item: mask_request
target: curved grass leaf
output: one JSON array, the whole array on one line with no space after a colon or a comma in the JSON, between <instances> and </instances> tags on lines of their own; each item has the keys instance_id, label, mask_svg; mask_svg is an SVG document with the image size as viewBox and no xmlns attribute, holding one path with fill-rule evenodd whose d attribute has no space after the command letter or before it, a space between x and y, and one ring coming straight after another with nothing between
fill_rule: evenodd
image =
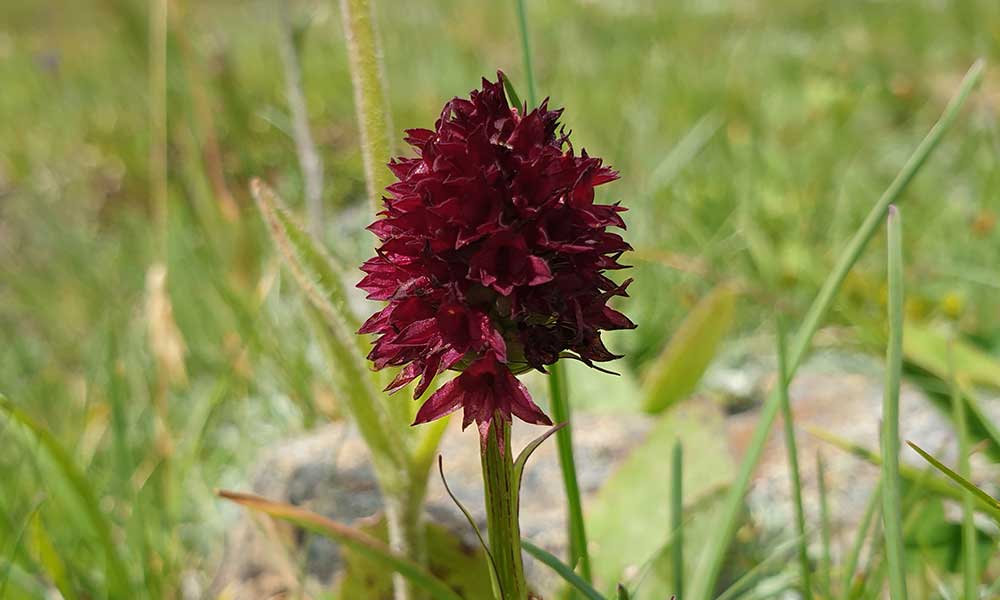
<instances>
[{"instance_id":1,"label":"curved grass leaf","mask_svg":"<svg viewBox=\"0 0 1000 600\"><path fill-rule=\"evenodd\" d=\"M85 517L97 535L99 544L105 554L109 593L114 597L132 597L127 569L112 535L112 526L110 520L101 509L96 494L85 474L81 472L67 451L63 448L54 435L0 394L0 410L12 420L27 429L57 467L56 471L63 480L66 489L74 493L76 502L82 509Z\"/></svg>"},{"instance_id":2,"label":"curved grass leaf","mask_svg":"<svg viewBox=\"0 0 1000 600\"><path fill-rule=\"evenodd\" d=\"M253 495L222 490L217 492L219 496L248 508L291 523L314 533L328 537L339 543L349 547L360 554L400 574L415 586L424 590L435 600L463 600L460 596L439 579L411 560L392 551L386 544L367 534L356 529L331 520L313 512L288 504L275 502Z\"/></svg>"},{"instance_id":3,"label":"curved grass leaf","mask_svg":"<svg viewBox=\"0 0 1000 600\"><path fill-rule=\"evenodd\" d=\"M650 413L659 413L685 398L694 390L711 361L716 355L719 345L731 326L735 306L736 292L731 285L724 284L717 287L700 301L688 315L669 343L650 368L644 389L643 409Z\"/></svg>"},{"instance_id":4,"label":"curved grass leaf","mask_svg":"<svg viewBox=\"0 0 1000 600\"><path fill-rule=\"evenodd\" d=\"M516 486L514 492L519 494L524 471L527 461L536 449L546 440L554 434L567 426L568 422L562 422L550 428L527 445L519 454L514 463L513 478Z\"/></svg>"},{"instance_id":5,"label":"curved grass leaf","mask_svg":"<svg viewBox=\"0 0 1000 600\"><path fill-rule=\"evenodd\" d=\"M447 482L443 469L443 459L439 454L438 461L440 478L447 494L453 502L460 510L473 530L478 540L488 559L490 570L491 582L498 597L503 599L504 595L502 585L499 579L498 571L495 559L479 528L476 524L470 513L454 494Z\"/></svg>"},{"instance_id":6,"label":"curved grass leaf","mask_svg":"<svg viewBox=\"0 0 1000 600\"><path fill-rule=\"evenodd\" d=\"M553 555L539 547L534 545L527 541L522 540L521 544L524 550L557 573L561 577L589 600L605 600L604 596L599 593L589 584L578 575L568 566Z\"/></svg>"},{"instance_id":7,"label":"curved grass leaf","mask_svg":"<svg viewBox=\"0 0 1000 600\"><path fill-rule=\"evenodd\" d=\"M968 480L957 473L945 465L911 441L905 442L923 458L936 468L974 496L983 505L991 507L994 518L1000 522L1000 500L994 498Z\"/></svg>"}]
</instances>

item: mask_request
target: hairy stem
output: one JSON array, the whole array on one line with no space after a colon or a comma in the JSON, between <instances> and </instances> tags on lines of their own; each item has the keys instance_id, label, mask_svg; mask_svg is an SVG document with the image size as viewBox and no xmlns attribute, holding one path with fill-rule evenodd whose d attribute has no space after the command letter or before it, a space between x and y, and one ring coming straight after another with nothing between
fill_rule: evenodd
<instances>
[{"instance_id":1,"label":"hairy stem","mask_svg":"<svg viewBox=\"0 0 1000 600\"><path fill-rule=\"evenodd\" d=\"M383 73L381 53L374 17L374 0L340 0L342 18L360 133L362 158L372 216L376 213L381 193L391 183L390 174L386 166L392 151L391 122Z\"/></svg>"},{"instance_id":2,"label":"hairy stem","mask_svg":"<svg viewBox=\"0 0 1000 600\"><path fill-rule=\"evenodd\" d=\"M513 459L511 455L510 426L497 413L486 441L481 444L482 464L490 550L495 562L500 590L494 590L499 600L527 600L527 589L523 573L519 525L517 483L514 479Z\"/></svg>"}]
</instances>

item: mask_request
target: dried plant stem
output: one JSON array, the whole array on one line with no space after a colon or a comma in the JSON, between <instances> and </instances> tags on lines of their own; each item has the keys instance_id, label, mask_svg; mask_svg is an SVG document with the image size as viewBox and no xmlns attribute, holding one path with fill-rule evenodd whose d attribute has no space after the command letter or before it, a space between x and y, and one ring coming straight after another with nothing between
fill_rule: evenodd
<instances>
[{"instance_id":1,"label":"dried plant stem","mask_svg":"<svg viewBox=\"0 0 1000 600\"><path fill-rule=\"evenodd\" d=\"M381 193L391 182L391 174L385 166L392 154L391 120L383 74L381 52L374 17L374 0L340 0L342 18L359 126L363 164L366 176L367 188L372 216L377 212Z\"/></svg>"},{"instance_id":2,"label":"dried plant stem","mask_svg":"<svg viewBox=\"0 0 1000 600\"><path fill-rule=\"evenodd\" d=\"M323 239L323 196L324 168L309 126L308 111L304 91L299 56L295 46L292 20L287 2L279 0L279 45L285 78L286 95L292 123L292 132L303 180L308 230L316 239Z\"/></svg>"}]
</instances>

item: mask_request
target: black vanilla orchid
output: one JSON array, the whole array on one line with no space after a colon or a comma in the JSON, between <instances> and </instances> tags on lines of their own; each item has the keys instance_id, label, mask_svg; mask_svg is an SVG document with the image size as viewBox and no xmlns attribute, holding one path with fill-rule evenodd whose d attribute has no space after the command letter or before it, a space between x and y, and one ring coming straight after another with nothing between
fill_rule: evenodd
<instances>
[{"instance_id":1,"label":"black vanilla orchid","mask_svg":"<svg viewBox=\"0 0 1000 600\"><path fill-rule=\"evenodd\" d=\"M550 419L536 406L515 374L531 369L541 370L561 358L575 358L589 365L618 358L603 345L601 331L635 328L627 317L607 305L612 296L625 296L629 280L617 285L604 272L624 268L618 257L631 248L613 228L625 229L620 206L594 203L594 187L617 179L617 173L583 151L577 155L559 121L562 110L548 110L546 101L530 112L509 106L499 72L497 82L484 81L468 98L454 98L445 105L434 129L408 129L406 139L418 156L395 159L388 165L399 181L389 186L378 220L369 227L381 242L374 257L361 267L366 275L358 285L371 298L388 304L366 321L359 332L379 335L369 356L377 370L390 366L404 367L386 390L394 391L420 377L413 396L420 397L437 375L450 368L461 373L432 394L420 408L414 424L428 422L463 407L463 428L476 421L484 441L495 415L509 422L513 416L531 424L551 424Z\"/></svg>"}]
</instances>

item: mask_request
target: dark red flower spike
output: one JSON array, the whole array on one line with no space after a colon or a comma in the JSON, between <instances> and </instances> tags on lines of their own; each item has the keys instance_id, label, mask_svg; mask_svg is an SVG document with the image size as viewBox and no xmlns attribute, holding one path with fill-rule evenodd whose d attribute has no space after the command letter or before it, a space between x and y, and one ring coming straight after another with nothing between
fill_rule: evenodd
<instances>
[{"instance_id":1,"label":"dark red flower spike","mask_svg":"<svg viewBox=\"0 0 1000 600\"><path fill-rule=\"evenodd\" d=\"M486 81L466 99L456 98L446 104L433 130L408 129L406 140L416 151L416 158L395 158L388 166L399 181L389 186L378 220L369 227L380 241L376 256L361 266L366 275L358 285L371 299L387 301L387 305L367 320L359 332L378 335L369 357L377 370L390 366L404 367L386 390L394 391L419 378L414 397L422 395L434 377L449 368L462 373L432 394L419 409L415 424L434 420L462 407L464 411L463 428L475 420L484 440L495 415L509 422L513 416L531 424L551 424L513 374L534 368L542 371L560 358L575 358L590 365L618 358L601 342L601 331L635 328L627 317L607 305L612 296L625 296L629 280L619 286L603 273L625 267L617 261L631 247L611 227L624 229L621 206L594 204L594 187L617 179L617 173L583 151L577 156L558 123L562 110L548 110L546 102L524 116L508 105L499 72L497 82Z\"/></svg>"}]
</instances>

